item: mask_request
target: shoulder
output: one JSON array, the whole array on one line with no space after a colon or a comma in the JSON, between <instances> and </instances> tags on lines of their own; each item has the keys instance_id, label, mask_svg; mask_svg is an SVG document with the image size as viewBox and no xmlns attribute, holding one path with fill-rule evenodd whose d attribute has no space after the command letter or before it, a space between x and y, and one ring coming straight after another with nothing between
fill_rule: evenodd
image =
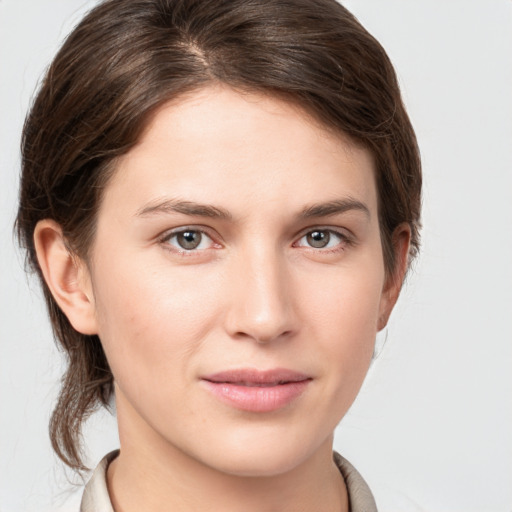
<instances>
[{"instance_id":1,"label":"shoulder","mask_svg":"<svg viewBox=\"0 0 512 512\"><path fill-rule=\"evenodd\" d=\"M345 481L349 498L351 512L378 512L374 498L368 485L359 472L354 467L353 465L335 451L333 455L335 462Z\"/></svg>"},{"instance_id":2,"label":"shoulder","mask_svg":"<svg viewBox=\"0 0 512 512\"><path fill-rule=\"evenodd\" d=\"M116 458L119 453L119 449L115 451L111 452L103 458L95 469L90 479L85 488L80 507L80 512L114 512L110 499L108 491L106 474L108 466L112 460Z\"/></svg>"}]
</instances>

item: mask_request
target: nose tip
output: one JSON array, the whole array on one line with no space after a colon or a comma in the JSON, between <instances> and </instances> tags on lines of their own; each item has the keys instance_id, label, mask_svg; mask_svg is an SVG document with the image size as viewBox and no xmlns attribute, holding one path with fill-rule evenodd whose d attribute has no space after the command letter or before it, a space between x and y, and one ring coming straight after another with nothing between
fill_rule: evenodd
<instances>
[{"instance_id":1,"label":"nose tip","mask_svg":"<svg viewBox=\"0 0 512 512\"><path fill-rule=\"evenodd\" d=\"M234 292L231 298L231 306L227 318L227 331L233 337L239 339L250 339L260 344L264 344L291 336L297 328L292 298L290 282L282 268L273 261L263 267L260 265L256 268L248 269L241 275L245 277L234 281Z\"/></svg>"}]
</instances>

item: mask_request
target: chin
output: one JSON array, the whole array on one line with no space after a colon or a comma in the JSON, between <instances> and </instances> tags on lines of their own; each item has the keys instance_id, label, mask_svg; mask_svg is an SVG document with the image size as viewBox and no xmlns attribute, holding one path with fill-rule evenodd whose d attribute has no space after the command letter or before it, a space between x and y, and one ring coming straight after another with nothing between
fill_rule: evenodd
<instances>
[{"instance_id":1,"label":"chin","mask_svg":"<svg viewBox=\"0 0 512 512\"><path fill-rule=\"evenodd\" d=\"M332 437L321 442L316 442L302 438L294 433L286 433L280 436L262 429L258 435L246 436L233 436L226 442L219 442L214 445L218 448L214 451L210 450L198 458L206 465L226 474L243 477L271 477L284 474L292 471L318 452L322 444L325 445L325 452L330 454L332 450Z\"/></svg>"}]
</instances>

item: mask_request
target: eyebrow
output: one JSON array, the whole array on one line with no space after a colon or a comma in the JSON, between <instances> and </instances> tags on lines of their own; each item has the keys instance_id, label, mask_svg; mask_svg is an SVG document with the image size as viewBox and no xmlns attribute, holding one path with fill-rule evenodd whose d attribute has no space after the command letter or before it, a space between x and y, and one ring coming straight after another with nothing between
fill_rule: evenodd
<instances>
[{"instance_id":1,"label":"eyebrow","mask_svg":"<svg viewBox=\"0 0 512 512\"><path fill-rule=\"evenodd\" d=\"M231 213L224 209L211 205L198 203L190 201L169 199L150 204L140 209L136 214L136 216L143 217L154 215L176 213L188 215L228 220L232 219Z\"/></svg>"},{"instance_id":2,"label":"eyebrow","mask_svg":"<svg viewBox=\"0 0 512 512\"><path fill-rule=\"evenodd\" d=\"M168 214L177 213L186 215L204 217L225 220L232 220L234 216L227 210L216 206L189 201L173 199L167 199L147 205L137 211L136 216L143 217L162 214ZM371 217L369 208L365 204L358 200L351 198L345 198L321 203L317 203L306 207L300 212L299 217L303 219L309 219L319 217L327 217L342 214L348 211L354 210L363 212L369 218Z\"/></svg>"},{"instance_id":3,"label":"eyebrow","mask_svg":"<svg viewBox=\"0 0 512 512\"><path fill-rule=\"evenodd\" d=\"M353 198L345 198L343 199L335 200L322 203L314 204L303 209L300 215L301 218L305 219L309 219L317 217L326 217L341 214L353 210L360 211L366 214L367 218L371 218L370 210L365 204L360 201Z\"/></svg>"}]
</instances>

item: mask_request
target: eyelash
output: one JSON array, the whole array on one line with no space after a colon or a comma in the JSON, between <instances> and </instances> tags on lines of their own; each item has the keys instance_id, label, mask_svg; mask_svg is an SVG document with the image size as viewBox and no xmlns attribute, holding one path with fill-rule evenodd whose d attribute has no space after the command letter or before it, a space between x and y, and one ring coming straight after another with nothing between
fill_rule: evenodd
<instances>
[{"instance_id":1,"label":"eyelash","mask_svg":"<svg viewBox=\"0 0 512 512\"><path fill-rule=\"evenodd\" d=\"M176 253L184 257L196 255L202 251L205 251L211 248L220 248L223 246L216 242L213 238L204 228L195 226L186 226L166 233L157 240L170 252ZM292 245L294 247L302 247L313 252L330 253L341 252L355 243L352 237L340 230L324 227L314 227L302 232L302 233ZM186 249L170 243L172 239L187 232L200 233L202 237L210 238L210 242L213 247L209 247L202 249L193 248L191 249ZM299 241L316 232L329 234L329 238L333 235L339 239L335 246L330 248L318 247L314 247L306 245L299 245ZM199 246L203 241L201 239Z\"/></svg>"}]
</instances>

